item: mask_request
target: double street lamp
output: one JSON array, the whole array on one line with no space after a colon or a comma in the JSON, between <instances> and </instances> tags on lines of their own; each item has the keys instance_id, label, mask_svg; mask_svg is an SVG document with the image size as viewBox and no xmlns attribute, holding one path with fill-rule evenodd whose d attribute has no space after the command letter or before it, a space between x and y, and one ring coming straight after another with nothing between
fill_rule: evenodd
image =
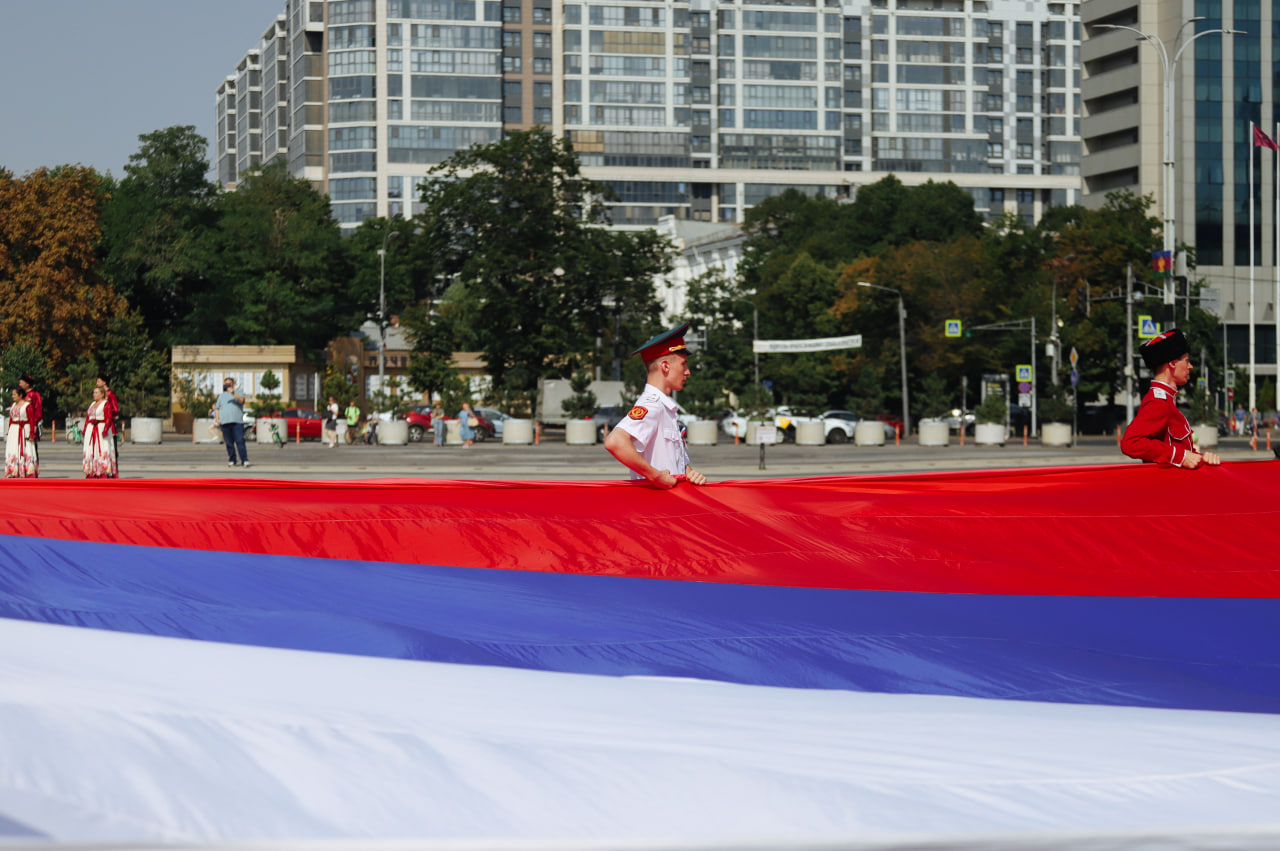
<instances>
[{"instance_id":1,"label":"double street lamp","mask_svg":"<svg viewBox=\"0 0 1280 851\"><path fill-rule=\"evenodd\" d=\"M1203 21L1205 17L1194 17L1187 20L1179 27L1172 44L1173 54L1161 38L1131 26L1112 24L1095 24L1094 29L1114 29L1130 31L1156 48L1161 63L1163 86L1163 209L1164 226L1163 231L1163 249L1171 254L1175 251L1175 210L1174 197L1175 185L1174 130L1174 95L1177 66L1184 50L1199 38L1213 34L1244 34L1243 31L1225 27L1200 31L1181 44L1183 31L1187 25Z\"/></svg>"},{"instance_id":2,"label":"double street lamp","mask_svg":"<svg viewBox=\"0 0 1280 851\"><path fill-rule=\"evenodd\" d=\"M910 432L908 386L905 337L905 324L906 312L902 294L900 290L863 281L857 281L858 286L892 292L898 296L898 311L900 339L901 388L902 398L902 415L903 425L902 434L906 437Z\"/></svg>"}]
</instances>

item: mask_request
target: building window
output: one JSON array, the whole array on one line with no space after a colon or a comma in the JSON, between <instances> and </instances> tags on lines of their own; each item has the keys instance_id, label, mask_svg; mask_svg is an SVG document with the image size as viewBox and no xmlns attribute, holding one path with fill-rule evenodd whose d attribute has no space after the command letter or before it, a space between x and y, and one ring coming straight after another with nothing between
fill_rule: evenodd
<instances>
[{"instance_id":1,"label":"building window","mask_svg":"<svg viewBox=\"0 0 1280 851\"><path fill-rule=\"evenodd\" d=\"M551 10L548 8L539 8L535 7L533 10L532 20L534 24L551 24Z\"/></svg>"},{"instance_id":2,"label":"building window","mask_svg":"<svg viewBox=\"0 0 1280 851\"><path fill-rule=\"evenodd\" d=\"M552 96L552 83L548 82L535 82L533 91L535 98L544 99L550 99Z\"/></svg>"},{"instance_id":3,"label":"building window","mask_svg":"<svg viewBox=\"0 0 1280 851\"><path fill-rule=\"evenodd\" d=\"M542 74L548 74L552 73L552 60L548 57L534 57L532 67L533 73Z\"/></svg>"},{"instance_id":4,"label":"building window","mask_svg":"<svg viewBox=\"0 0 1280 851\"><path fill-rule=\"evenodd\" d=\"M520 56L504 56L502 59L502 68L504 73L515 73L522 71L522 61Z\"/></svg>"},{"instance_id":5,"label":"building window","mask_svg":"<svg viewBox=\"0 0 1280 851\"><path fill-rule=\"evenodd\" d=\"M533 34L533 47L536 49L550 49L552 46L552 37L550 32L544 32L540 31Z\"/></svg>"},{"instance_id":6,"label":"building window","mask_svg":"<svg viewBox=\"0 0 1280 851\"><path fill-rule=\"evenodd\" d=\"M536 107L534 110L534 123L543 126L549 126L552 122L552 109L549 107Z\"/></svg>"},{"instance_id":7,"label":"building window","mask_svg":"<svg viewBox=\"0 0 1280 851\"><path fill-rule=\"evenodd\" d=\"M504 100L511 101L519 101L522 97L522 82L518 81L504 81L502 88Z\"/></svg>"},{"instance_id":8,"label":"building window","mask_svg":"<svg viewBox=\"0 0 1280 851\"><path fill-rule=\"evenodd\" d=\"M503 108L503 121L507 124L518 124L522 123L522 108L518 106L508 106Z\"/></svg>"},{"instance_id":9,"label":"building window","mask_svg":"<svg viewBox=\"0 0 1280 851\"><path fill-rule=\"evenodd\" d=\"M522 44L522 33L519 31L504 31L502 34L502 46L505 48L519 48Z\"/></svg>"},{"instance_id":10,"label":"building window","mask_svg":"<svg viewBox=\"0 0 1280 851\"><path fill-rule=\"evenodd\" d=\"M521 10L520 6L502 6L502 20L506 23L520 23L522 19Z\"/></svg>"}]
</instances>

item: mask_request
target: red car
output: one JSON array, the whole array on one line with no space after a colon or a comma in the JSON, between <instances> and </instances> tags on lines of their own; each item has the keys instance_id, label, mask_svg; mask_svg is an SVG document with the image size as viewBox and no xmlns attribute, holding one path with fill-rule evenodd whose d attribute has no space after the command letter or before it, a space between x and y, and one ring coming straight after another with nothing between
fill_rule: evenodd
<instances>
[{"instance_id":1,"label":"red car","mask_svg":"<svg viewBox=\"0 0 1280 851\"><path fill-rule=\"evenodd\" d=\"M402 416L409 424L409 442L419 442L425 439L432 428L432 407L428 405L418 405ZM495 426L489 419L473 412L479 423L475 430L475 442L482 442L495 434ZM445 416L444 420L456 420L455 416Z\"/></svg>"},{"instance_id":2,"label":"red car","mask_svg":"<svg viewBox=\"0 0 1280 851\"><path fill-rule=\"evenodd\" d=\"M290 408L281 412L279 416L287 420L287 435L290 440L297 440L300 433L301 439L320 439L322 431L323 419L322 415L315 410L298 408Z\"/></svg>"}]
</instances>

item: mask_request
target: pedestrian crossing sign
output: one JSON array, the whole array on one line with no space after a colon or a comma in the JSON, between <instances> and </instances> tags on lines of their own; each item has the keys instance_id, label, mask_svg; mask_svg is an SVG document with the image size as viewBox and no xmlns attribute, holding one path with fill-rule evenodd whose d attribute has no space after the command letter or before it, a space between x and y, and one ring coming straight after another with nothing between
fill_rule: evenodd
<instances>
[{"instance_id":1,"label":"pedestrian crossing sign","mask_svg":"<svg viewBox=\"0 0 1280 851\"><path fill-rule=\"evenodd\" d=\"M1138 317L1139 325L1139 338L1148 339L1159 336L1161 332L1159 324L1155 322L1152 316L1146 315L1141 315Z\"/></svg>"},{"instance_id":2,"label":"pedestrian crossing sign","mask_svg":"<svg viewBox=\"0 0 1280 851\"><path fill-rule=\"evenodd\" d=\"M1016 380L1019 382L1029 382L1033 381L1032 365L1026 364L1019 365L1016 365Z\"/></svg>"},{"instance_id":3,"label":"pedestrian crossing sign","mask_svg":"<svg viewBox=\"0 0 1280 851\"><path fill-rule=\"evenodd\" d=\"M950 319L945 321L945 336L948 338L957 338L962 336L962 321L958 319Z\"/></svg>"}]
</instances>

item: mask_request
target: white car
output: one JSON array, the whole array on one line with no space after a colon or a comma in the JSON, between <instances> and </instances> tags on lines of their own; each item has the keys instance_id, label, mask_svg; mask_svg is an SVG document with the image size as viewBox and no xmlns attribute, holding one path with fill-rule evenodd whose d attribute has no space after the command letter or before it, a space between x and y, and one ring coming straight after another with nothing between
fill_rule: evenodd
<instances>
[{"instance_id":1,"label":"white car","mask_svg":"<svg viewBox=\"0 0 1280 851\"><path fill-rule=\"evenodd\" d=\"M761 423L777 425L776 443L782 443L794 439L795 425L799 423L817 421L817 419L793 414L788 407L782 406L759 415L750 416L740 413L735 413L721 420L721 427L728 435L740 438L746 438L749 423Z\"/></svg>"},{"instance_id":2,"label":"white car","mask_svg":"<svg viewBox=\"0 0 1280 851\"><path fill-rule=\"evenodd\" d=\"M857 414L844 410L830 410L822 414L820 418L824 425L826 443L841 444L851 441L854 437L855 428L860 419Z\"/></svg>"}]
</instances>

